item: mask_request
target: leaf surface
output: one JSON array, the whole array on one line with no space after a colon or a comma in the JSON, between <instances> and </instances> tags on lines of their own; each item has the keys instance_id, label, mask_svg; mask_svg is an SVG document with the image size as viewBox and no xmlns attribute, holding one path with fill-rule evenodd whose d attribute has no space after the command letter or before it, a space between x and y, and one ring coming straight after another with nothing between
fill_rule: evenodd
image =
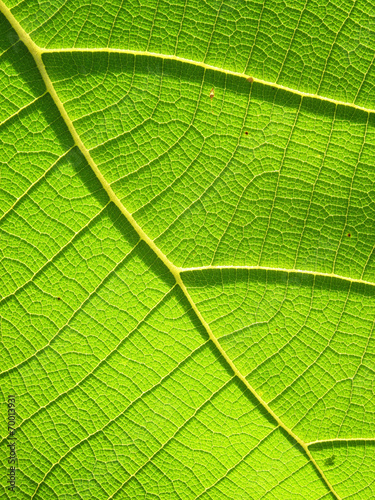
<instances>
[{"instance_id":1,"label":"leaf surface","mask_svg":"<svg viewBox=\"0 0 375 500\"><path fill-rule=\"evenodd\" d=\"M93 3L29 1L0 3L0 75L1 205L1 391L4 409L9 395L16 394L17 498L180 499L369 499L374 496L375 390L374 294L375 272L375 168L374 87L375 27L368 2L320 5L316 3L201 2ZM7 418L2 414L2 493L10 499Z\"/></svg>"}]
</instances>

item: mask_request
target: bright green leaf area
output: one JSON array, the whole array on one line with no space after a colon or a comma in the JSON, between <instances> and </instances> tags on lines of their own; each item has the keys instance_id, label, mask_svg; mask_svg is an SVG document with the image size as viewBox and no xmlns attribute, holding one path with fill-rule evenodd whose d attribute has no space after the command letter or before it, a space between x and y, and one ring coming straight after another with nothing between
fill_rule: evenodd
<instances>
[{"instance_id":1,"label":"bright green leaf area","mask_svg":"<svg viewBox=\"0 0 375 500\"><path fill-rule=\"evenodd\" d=\"M371 500L375 495L375 26L372 2L283 2L178 0L150 2L33 0L0 2L0 398L0 439L1 497L22 499L289 500ZM7 403L10 394L16 395L16 492L9 491L9 442Z\"/></svg>"}]
</instances>

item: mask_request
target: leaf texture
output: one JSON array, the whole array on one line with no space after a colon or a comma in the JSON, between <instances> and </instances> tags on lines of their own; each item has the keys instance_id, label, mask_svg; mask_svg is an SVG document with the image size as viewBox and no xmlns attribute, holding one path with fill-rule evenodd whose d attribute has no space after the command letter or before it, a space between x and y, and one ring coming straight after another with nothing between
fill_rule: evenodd
<instances>
[{"instance_id":1,"label":"leaf texture","mask_svg":"<svg viewBox=\"0 0 375 500\"><path fill-rule=\"evenodd\" d=\"M10 394L16 395L17 476L16 493L9 491L9 439L6 411L2 412L1 440L2 494L4 498L67 499L353 499L368 500L375 496L375 342L374 338L375 230L375 154L374 89L375 26L370 3L260 2L125 2L0 2L1 279L0 288L2 408Z\"/></svg>"}]
</instances>

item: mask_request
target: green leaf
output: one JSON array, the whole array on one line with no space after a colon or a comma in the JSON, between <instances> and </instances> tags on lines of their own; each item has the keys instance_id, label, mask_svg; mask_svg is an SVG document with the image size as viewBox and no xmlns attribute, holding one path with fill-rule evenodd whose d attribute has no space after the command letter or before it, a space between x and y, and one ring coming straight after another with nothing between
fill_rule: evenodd
<instances>
[{"instance_id":1,"label":"green leaf","mask_svg":"<svg viewBox=\"0 0 375 500\"><path fill-rule=\"evenodd\" d=\"M0 284L1 368L1 493L5 498L30 499L307 499L372 499L375 495L375 342L374 337L375 219L375 28L372 3L347 1L339 3L257 2L139 2L0 1L1 280ZM14 447L17 455L15 492L9 490ZM16 408L15 428L12 423L14 395Z\"/></svg>"}]
</instances>

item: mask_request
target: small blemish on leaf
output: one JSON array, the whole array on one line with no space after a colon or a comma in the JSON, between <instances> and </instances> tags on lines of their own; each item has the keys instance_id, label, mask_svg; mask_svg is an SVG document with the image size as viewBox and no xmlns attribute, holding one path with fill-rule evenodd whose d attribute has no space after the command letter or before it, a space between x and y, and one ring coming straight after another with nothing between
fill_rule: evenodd
<instances>
[{"instance_id":1,"label":"small blemish on leaf","mask_svg":"<svg viewBox=\"0 0 375 500\"><path fill-rule=\"evenodd\" d=\"M61 299L61 297L56 297L58 298L56 299L60 301Z\"/></svg>"},{"instance_id":2,"label":"small blemish on leaf","mask_svg":"<svg viewBox=\"0 0 375 500\"><path fill-rule=\"evenodd\" d=\"M254 78L252 77L250 77L246 80L250 83L253 83L254 82Z\"/></svg>"},{"instance_id":3,"label":"small blemish on leaf","mask_svg":"<svg viewBox=\"0 0 375 500\"><path fill-rule=\"evenodd\" d=\"M211 103L215 95L214 88L212 88L210 92L209 96L211 100Z\"/></svg>"},{"instance_id":4,"label":"small blemish on leaf","mask_svg":"<svg viewBox=\"0 0 375 500\"><path fill-rule=\"evenodd\" d=\"M347 236L348 237L350 238L351 237L351 233L348 233Z\"/></svg>"},{"instance_id":5,"label":"small blemish on leaf","mask_svg":"<svg viewBox=\"0 0 375 500\"><path fill-rule=\"evenodd\" d=\"M328 466L333 466L335 462L335 457L336 459L335 455L332 455L332 456L326 459L325 461L325 465Z\"/></svg>"},{"instance_id":6,"label":"small blemish on leaf","mask_svg":"<svg viewBox=\"0 0 375 500\"><path fill-rule=\"evenodd\" d=\"M248 132L246 130L245 135L248 135Z\"/></svg>"}]
</instances>

